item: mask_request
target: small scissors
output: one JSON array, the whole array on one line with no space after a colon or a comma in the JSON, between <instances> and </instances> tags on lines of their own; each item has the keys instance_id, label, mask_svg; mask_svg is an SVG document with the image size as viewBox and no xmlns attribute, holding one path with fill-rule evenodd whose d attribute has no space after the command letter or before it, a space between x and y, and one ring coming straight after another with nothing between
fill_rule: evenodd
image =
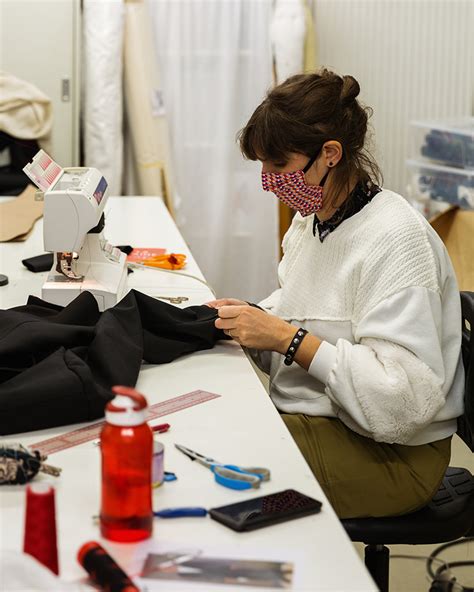
<instances>
[{"instance_id":1,"label":"small scissors","mask_svg":"<svg viewBox=\"0 0 474 592\"><path fill-rule=\"evenodd\" d=\"M154 298L164 300L166 300L173 304L181 304L181 303L189 300L189 298L184 296L154 296Z\"/></svg>"},{"instance_id":2,"label":"small scissors","mask_svg":"<svg viewBox=\"0 0 474 592\"><path fill-rule=\"evenodd\" d=\"M242 490L254 488L259 488L262 481L268 481L270 478L270 472L268 468L248 467L241 467L236 465L222 464L212 458L206 457L190 449L175 443L175 447L191 459L196 461L212 471L214 473L216 482L231 489Z\"/></svg>"}]
</instances>

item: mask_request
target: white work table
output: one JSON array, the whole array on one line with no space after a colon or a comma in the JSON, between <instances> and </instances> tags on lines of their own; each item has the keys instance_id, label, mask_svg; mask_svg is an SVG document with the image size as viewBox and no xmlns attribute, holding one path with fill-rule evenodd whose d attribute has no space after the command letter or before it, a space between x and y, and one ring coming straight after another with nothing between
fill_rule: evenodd
<instances>
[{"instance_id":1,"label":"white work table","mask_svg":"<svg viewBox=\"0 0 474 592\"><path fill-rule=\"evenodd\" d=\"M132 574L137 574L148 551L202 550L205 555L229 557L288 560L295 563L294 591L371 592L377 589L332 509L241 348L234 342L219 342L212 350L197 352L163 365L143 365L136 388L153 404L198 389L220 394L218 398L152 421L152 425L166 421L172 425L170 431L158 437L165 447L165 469L176 473L179 480L164 484L153 492L154 509L182 506L202 506L209 508L291 488L321 500L324 506L319 514L246 533L237 533L208 518L155 519L153 539L136 545L121 545L102 540L92 516L98 513L100 500L100 449L89 442L51 455L48 462L63 469L59 479L43 475L37 478L55 484L60 571L60 577L67 581L85 581L85 573L76 561L77 550L86 541L97 540ZM135 247L164 247L169 252L187 253L188 262L184 272L203 277L160 198L110 198L107 205L105 234L111 244L130 244ZM34 274L22 267L21 259L43 253L41 220L25 243L0 244L0 272L9 275L10 285L0 288L0 309L25 304L28 293L40 296L46 273ZM250 466L265 466L271 469L271 480L258 490L239 492L218 485L210 472L175 449L173 443L179 443L224 462ZM129 276L129 286L151 295L188 296L190 300L182 305L202 304L214 297L207 287L193 279L149 270L138 270ZM0 486L1 549L22 550L25 492L22 486ZM208 584L186 584L156 580L147 590L221 590L251 590L245 586L234 587ZM81 424L5 437L0 440L28 445L87 424Z\"/></svg>"}]
</instances>

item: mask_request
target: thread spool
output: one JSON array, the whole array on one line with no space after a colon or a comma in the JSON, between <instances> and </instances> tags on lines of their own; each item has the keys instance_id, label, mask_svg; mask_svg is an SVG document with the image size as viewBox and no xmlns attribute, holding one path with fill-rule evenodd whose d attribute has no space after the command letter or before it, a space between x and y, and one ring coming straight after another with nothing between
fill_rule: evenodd
<instances>
[{"instance_id":1,"label":"thread spool","mask_svg":"<svg viewBox=\"0 0 474 592\"><path fill-rule=\"evenodd\" d=\"M133 583L127 575L98 542L91 541L86 543L79 549L77 557L80 564L89 574L93 582L99 585L108 592L139 592L139 590Z\"/></svg>"},{"instance_id":2,"label":"thread spool","mask_svg":"<svg viewBox=\"0 0 474 592\"><path fill-rule=\"evenodd\" d=\"M43 483L34 483L28 485L26 489L26 509L23 551L31 555L57 575L59 574L57 546L55 511L55 490L51 485Z\"/></svg>"},{"instance_id":3,"label":"thread spool","mask_svg":"<svg viewBox=\"0 0 474 592\"><path fill-rule=\"evenodd\" d=\"M160 441L154 440L153 444L152 467L152 487L155 488L159 487L164 481L164 446Z\"/></svg>"}]
</instances>

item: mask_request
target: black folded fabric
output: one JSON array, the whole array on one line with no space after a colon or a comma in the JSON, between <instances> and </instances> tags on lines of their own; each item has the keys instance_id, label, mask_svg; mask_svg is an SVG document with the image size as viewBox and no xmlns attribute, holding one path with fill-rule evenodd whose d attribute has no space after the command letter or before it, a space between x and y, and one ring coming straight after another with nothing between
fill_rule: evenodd
<instances>
[{"instance_id":1,"label":"black folded fabric","mask_svg":"<svg viewBox=\"0 0 474 592\"><path fill-rule=\"evenodd\" d=\"M30 271L36 273L40 272L49 271L53 264L53 253L46 253L41 255L35 256L22 260L22 264Z\"/></svg>"},{"instance_id":2,"label":"black folded fabric","mask_svg":"<svg viewBox=\"0 0 474 592\"><path fill-rule=\"evenodd\" d=\"M134 249L133 248L131 245L116 245L116 247L127 255L131 254Z\"/></svg>"},{"instance_id":3,"label":"black folded fabric","mask_svg":"<svg viewBox=\"0 0 474 592\"><path fill-rule=\"evenodd\" d=\"M116 384L135 386L142 360L155 364L167 363L182 355L214 347L216 340L228 338L223 332L215 328L216 310L205 306L193 306L181 309L133 290L115 306L101 313L92 294L84 292L64 308L30 296L26 305L6 310L0 310L0 434L4 435L93 420L103 416L105 404L111 399L110 387Z\"/></svg>"}]
</instances>

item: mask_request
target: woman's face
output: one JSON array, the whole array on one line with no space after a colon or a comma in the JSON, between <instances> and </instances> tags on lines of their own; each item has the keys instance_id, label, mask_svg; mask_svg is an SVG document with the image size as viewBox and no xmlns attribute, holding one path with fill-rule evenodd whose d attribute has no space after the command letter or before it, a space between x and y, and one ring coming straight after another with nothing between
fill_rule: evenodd
<instances>
[{"instance_id":1,"label":"woman's face","mask_svg":"<svg viewBox=\"0 0 474 592\"><path fill-rule=\"evenodd\" d=\"M318 156L304 175L305 184L309 186L319 186L323 178L333 167L337 165L342 156L342 146L338 141L330 140L324 144ZM288 173L303 170L311 159L307 156L300 153L289 153L287 162L280 162L265 160L261 160L262 166L262 173ZM322 206L318 211L318 218L321 220L329 219L332 214L337 208L333 203L323 201ZM331 175L329 175L324 186L324 192L331 188ZM344 195L343 200L348 196Z\"/></svg>"}]
</instances>

